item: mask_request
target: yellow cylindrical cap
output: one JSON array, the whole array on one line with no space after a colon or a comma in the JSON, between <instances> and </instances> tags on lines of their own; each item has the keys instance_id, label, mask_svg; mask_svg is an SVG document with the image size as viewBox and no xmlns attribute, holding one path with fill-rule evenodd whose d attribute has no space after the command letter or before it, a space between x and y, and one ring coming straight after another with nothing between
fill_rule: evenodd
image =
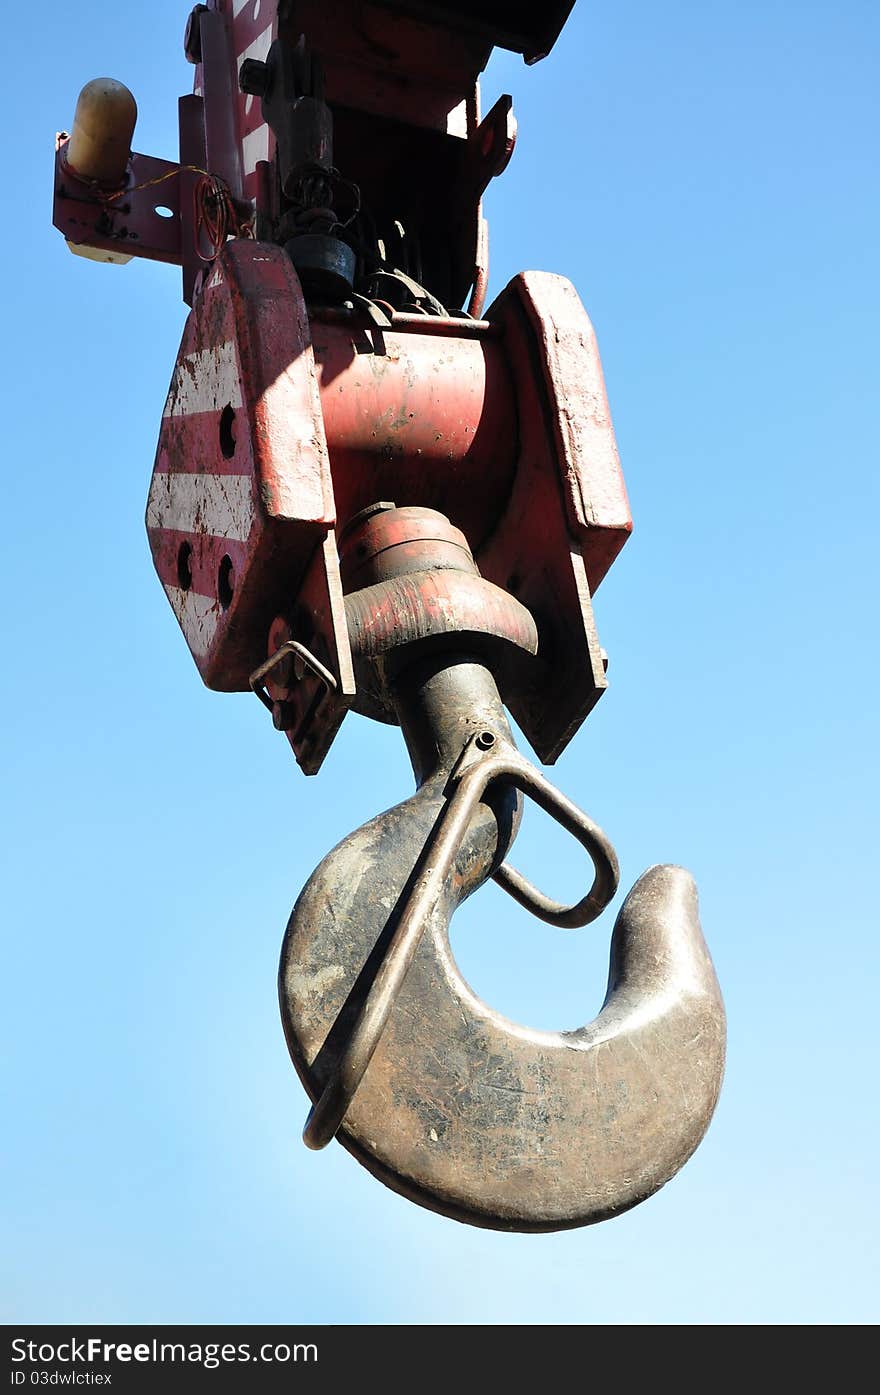
<instances>
[{"instance_id":1,"label":"yellow cylindrical cap","mask_svg":"<svg viewBox=\"0 0 880 1395\"><path fill-rule=\"evenodd\" d=\"M137 106L134 96L124 84L110 78L98 78L88 82L79 95L72 129L66 152L67 163L72 173L110 188L119 187L124 180L137 116Z\"/></svg>"}]
</instances>

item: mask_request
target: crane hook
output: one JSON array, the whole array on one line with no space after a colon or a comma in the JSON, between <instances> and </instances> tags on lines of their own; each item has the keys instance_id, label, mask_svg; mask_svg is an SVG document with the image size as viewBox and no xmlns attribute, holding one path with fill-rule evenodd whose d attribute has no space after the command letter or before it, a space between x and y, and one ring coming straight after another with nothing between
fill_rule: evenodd
<instances>
[{"instance_id":1,"label":"crane hook","mask_svg":"<svg viewBox=\"0 0 880 1395\"><path fill-rule=\"evenodd\" d=\"M447 933L454 909L492 875L531 909L559 924L581 924L597 915L617 890L617 861L602 832L516 752L492 673L468 656L445 653L407 669L395 684L393 698L419 784L416 794L349 835L320 864L299 897L285 934L279 981L282 1018L291 1056L313 1102L305 1140L318 1148L335 1135L380 1180L412 1200L461 1221L503 1230L542 1231L588 1224L620 1213L651 1195L685 1163L706 1131L718 1097L724 1065L725 1019L720 991L700 927L694 882L682 868L658 865L644 874L627 897L613 929L608 994L595 1021L573 1032L535 1031L510 1022L477 998L456 968ZM519 827L522 791L532 796L584 844L595 866L593 887L576 907L557 907L503 861Z\"/></svg>"}]
</instances>

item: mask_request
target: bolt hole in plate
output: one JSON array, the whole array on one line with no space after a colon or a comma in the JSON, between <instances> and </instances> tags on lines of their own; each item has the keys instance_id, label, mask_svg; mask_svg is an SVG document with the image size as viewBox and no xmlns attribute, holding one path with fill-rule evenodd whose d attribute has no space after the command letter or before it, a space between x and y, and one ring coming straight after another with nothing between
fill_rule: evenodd
<instances>
[{"instance_id":1,"label":"bolt hole in plate","mask_svg":"<svg viewBox=\"0 0 880 1395\"><path fill-rule=\"evenodd\" d=\"M192 572L191 568L192 554L192 545L187 541L183 541L180 546L177 558L177 572L179 585L182 590L188 591L192 584Z\"/></svg>"},{"instance_id":2,"label":"bolt hole in plate","mask_svg":"<svg viewBox=\"0 0 880 1395\"><path fill-rule=\"evenodd\" d=\"M155 207L155 213L160 217L164 219L170 219L174 217L174 211L170 208L164 205L159 205Z\"/></svg>"},{"instance_id":3,"label":"bolt hole in plate","mask_svg":"<svg viewBox=\"0 0 880 1395\"><path fill-rule=\"evenodd\" d=\"M222 453L225 459L230 459L234 456L236 448L235 423L236 414L230 403L223 408L219 422L219 440Z\"/></svg>"},{"instance_id":4,"label":"bolt hole in plate","mask_svg":"<svg viewBox=\"0 0 880 1395\"><path fill-rule=\"evenodd\" d=\"M224 555L218 569L218 597L224 610L228 609L232 602L234 591L234 573L232 560L228 555Z\"/></svg>"}]
</instances>

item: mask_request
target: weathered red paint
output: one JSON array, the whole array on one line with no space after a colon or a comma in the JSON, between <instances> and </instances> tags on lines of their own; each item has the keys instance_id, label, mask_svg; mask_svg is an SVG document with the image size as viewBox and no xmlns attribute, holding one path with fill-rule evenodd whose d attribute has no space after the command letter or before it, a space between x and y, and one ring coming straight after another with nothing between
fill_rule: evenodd
<instances>
[{"instance_id":1,"label":"weathered red paint","mask_svg":"<svg viewBox=\"0 0 880 1395\"><path fill-rule=\"evenodd\" d=\"M296 618L295 633L341 678L338 699L305 685L303 700L324 705L321 755L355 692L347 676L348 642L335 544L325 542L332 528L380 499L438 509L460 529L485 578L516 597L536 619L540 659L508 701L542 760L553 761L606 686L590 598L631 528L594 334L573 288L563 278L531 273L516 279L494 305L484 326L446 320L441 329L428 317L395 317L387 331L353 315L309 318L292 264L279 247L241 240L228 244L193 310L185 332L157 455L150 534L156 567L175 604L181 542L190 543L191 589L213 608L195 635L181 620L204 680L213 688L247 689L249 674L263 661L270 623L278 613ZM227 476L246 481L251 520L243 537L229 537ZM179 477L194 474L209 486L199 521L191 518L193 491ZM208 383L220 396L189 411L189 373L205 378L193 401ZM231 392L236 399L234 451L223 454L221 440ZM177 489L191 513L176 518L170 505L157 523L155 504ZM225 353L229 378L220 392L213 355ZM304 716L299 714L295 747L305 742ZM308 566L312 599L306 603L301 591Z\"/></svg>"},{"instance_id":2,"label":"weathered red paint","mask_svg":"<svg viewBox=\"0 0 880 1395\"><path fill-rule=\"evenodd\" d=\"M56 138L53 224L72 243L132 257L138 256L173 264L181 263L180 181L177 164L136 153L131 154L124 192L110 191L97 198L91 186L74 175L67 166L65 154L69 138L63 131ZM157 208L167 209L169 216L159 215Z\"/></svg>"},{"instance_id":3,"label":"weathered red paint","mask_svg":"<svg viewBox=\"0 0 880 1395\"><path fill-rule=\"evenodd\" d=\"M264 57L277 33L277 5L266 0L251 0L234 11L232 0L212 0L210 12L200 16L201 42L204 61L196 66L194 89L204 102L211 171L226 178L234 192L253 202L256 198L258 181L257 166L259 159L269 160L274 153L274 137L263 120L259 101L241 92L238 86L238 70L244 56Z\"/></svg>"},{"instance_id":4,"label":"weathered red paint","mask_svg":"<svg viewBox=\"0 0 880 1395\"><path fill-rule=\"evenodd\" d=\"M561 276L526 272L514 279L488 311L488 318L502 328L515 386L520 436L519 464L514 486L499 524L476 558L483 574L515 594L537 619L545 669L540 683L522 689L510 703L511 710L542 761L553 763L606 688L604 664L593 617L591 598L629 534L632 522L609 411L596 338L573 285Z\"/></svg>"},{"instance_id":5,"label":"weathered red paint","mask_svg":"<svg viewBox=\"0 0 880 1395\"><path fill-rule=\"evenodd\" d=\"M311 557L335 522L329 463L305 307L293 267L281 249L240 239L227 245L187 321L160 436L148 511L148 530L155 563L165 586L174 585L181 542L197 534L191 591L212 607L200 636L211 631L202 652L188 639L205 683L221 690L247 690L249 674L263 659L270 620L296 593ZM235 551L235 584L231 602L224 607L220 577L221 563ZM245 534L231 547L229 514ZM223 438L224 411L231 420L232 442ZM202 496L206 506L193 518Z\"/></svg>"},{"instance_id":6,"label":"weathered red paint","mask_svg":"<svg viewBox=\"0 0 880 1395\"><path fill-rule=\"evenodd\" d=\"M440 509L465 531L474 546L483 540L512 484L516 455L516 406L503 344L487 332L461 337L450 322L445 336L423 333L417 316L405 333L398 331L384 331L349 320L347 325L312 322L312 339L339 518L346 519L379 499Z\"/></svg>"}]
</instances>

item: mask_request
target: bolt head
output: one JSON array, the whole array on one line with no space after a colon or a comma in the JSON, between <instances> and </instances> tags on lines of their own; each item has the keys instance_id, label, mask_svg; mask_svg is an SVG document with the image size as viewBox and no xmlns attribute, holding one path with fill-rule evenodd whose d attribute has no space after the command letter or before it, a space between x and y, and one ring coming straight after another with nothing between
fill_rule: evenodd
<instances>
[{"instance_id":1,"label":"bolt head","mask_svg":"<svg viewBox=\"0 0 880 1395\"><path fill-rule=\"evenodd\" d=\"M202 58L201 49L200 18L202 14L209 12L206 4L196 4L187 20L184 39L184 52L187 59L190 63L196 65L200 63Z\"/></svg>"},{"instance_id":2,"label":"bolt head","mask_svg":"<svg viewBox=\"0 0 880 1395\"><path fill-rule=\"evenodd\" d=\"M250 95L262 98L266 96L269 88L270 75L268 66L264 61L253 59L246 59L242 62L239 72L239 86L241 91Z\"/></svg>"},{"instance_id":3,"label":"bolt head","mask_svg":"<svg viewBox=\"0 0 880 1395\"><path fill-rule=\"evenodd\" d=\"M279 661L267 676L266 685L268 693L276 704L282 704L286 702L291 687L293 666L290 657ZM279 615L275 617L270 627L268 639L267 656L274 654L281 646L292 638L290 628L285 618Z\"/></svg>"}]
</instances>

